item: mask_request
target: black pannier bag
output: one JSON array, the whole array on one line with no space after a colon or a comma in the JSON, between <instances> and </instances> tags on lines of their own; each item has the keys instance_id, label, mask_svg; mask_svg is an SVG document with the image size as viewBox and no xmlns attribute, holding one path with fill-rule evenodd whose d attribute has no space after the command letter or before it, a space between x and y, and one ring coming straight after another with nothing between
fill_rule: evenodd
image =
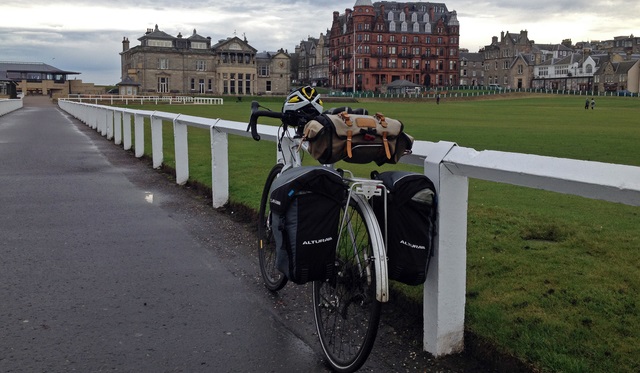
<instances>
[{"instance_id":1,"label":"black pannier bag","mask_svg":"<svg viewBox=\"0 0 640 373\"><path fill-rule=\"evenodd\" d=\"M387 196L387 250L389 278L410 285L418 285L425 282L429 260L432 254L433 240L435 233L436 205L437 201L434 184L426 175L402 171L390 171L374 175L376 179L381 180L389 192ZM373 203L374 211L384 234L384 196L374 197Z\"/></svg>"},{"instance_id":2,"label":"black pannier bag","mask_svg":"<svg viewBox=\"0 0 640 373\"><path fill-rule=\"evenodd\" d=\"M276 245L276 266L290 280L298 284L331 278L335 270L335 253L337 242L341 206L345 199L346 187L339 174L334 170L320 166L305 166L292 168L282 173L273 183L270 192L270 206L272 217L272 229Z\"/></svg>"}]
</instances>

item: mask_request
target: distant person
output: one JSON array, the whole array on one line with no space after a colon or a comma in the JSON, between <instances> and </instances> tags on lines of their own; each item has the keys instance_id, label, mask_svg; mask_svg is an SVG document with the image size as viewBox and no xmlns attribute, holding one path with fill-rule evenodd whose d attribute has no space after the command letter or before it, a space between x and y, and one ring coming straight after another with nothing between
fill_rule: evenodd
<instances>
[{"instance_id":1,"label":"distant person","mask_svg":"<svg viewBox=\"0 0 640 373\"><path fill-rule=\"evenodd\" d=\"M440 94L438 93L436 97L436 102L439 106L440 100Z\"/></svg>"},{"instance_id":2,"label":"distant person","mask_svg":"<svg viewBox=\"0 0 640 373\"><path fill-rule=\"evenodd\" d=\"M595 101L593 97L591 100L591 109L593 110L595 107Z\"/></svg>"},{"instance_id":3,"label":"distant person","mask_svg":"<svg viewBox=\"0 0 640 373\"><path fill-rule=\"evenodd\" d=\"M586 98L585 105L585 110L588 110L589 108L589 100L590 99Z\"/></svg>"}]
</instances>

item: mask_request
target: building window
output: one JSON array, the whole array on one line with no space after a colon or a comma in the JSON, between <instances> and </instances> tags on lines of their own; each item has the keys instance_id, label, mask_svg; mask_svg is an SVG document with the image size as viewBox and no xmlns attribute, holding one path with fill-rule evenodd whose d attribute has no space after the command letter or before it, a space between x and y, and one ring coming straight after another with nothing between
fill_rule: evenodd
<instances>
[{"instance_id":1,"label":"building window","mask_svg":"<svg viewBox=\"0 0 640 373\"><path fill-rule=\"evenodd\" d=\"M268 64L263 64L259 66L259 71L258 69L259 76L264 77L269 76L270 73Z\"/></svg>"},{"instance_id":2,"label":"building window","mask_svg":"<svg viewBox=\"0 0 640 373\"><path fill-rule=\"evenodd\" d=\"M243 82L244 74L238 74L238 93L241 94L242 94L243 90Z\"/></svg>"},{"instance_id":3,"label":"building window","mask_svg":"<svg viewBox=\"0 0 640 373\"><path fill-rule=\"evenodd\" d=\"M173 46L171 40L156 40L150 39L152 40L148 40L148 46L153 47L169 47L169 48Z\"/></svg>"},{"instance_id":4,"label":"building window","mask_svg":"<svg viewBox=\"0 0 640 373\"><path fill-rule=\"evenodd\" d=\"M199 71L206 71L206 61L202 60L197 60L196 63L196 70Z\"/></svg>"},{"instance_id":5,"label":"building window","mask_svg":"<svg viewBox=\"0 0 640 373\"><path fill-rule=\"evenodd\" d=\"M377 37L377 42L383 42L383 36L380 34L378 34Z\"/></svg>"},{"instance_id":6,"label":"building window","mask_svg":"<svg viewBox=\"0 0 640 373\"><path fill-rule=\"evenodd\" d=\"M194 49L207 49L207 44L204 42L191 42L191 48Z\"/></svg>"},{"instance_id":7,"label":"building window","mask_svg":"<svg viewBox=\"0 0 640 373\"><path fill-rule=\"evenodd\" d=\"M235 94L236 92L236 74L234 73L230 73L230 81L229 79L230 84L229 86L230 88L229 93L231 94Z\"/></svg>"},{"instance_id":8,"label":"building window","mask_svg":"<svg viewBox=\"0 0 640 373\"><path fill-rule=\"evenodd\" d=\"M192 91L195 90L195 80L196 79L192 78L190 80L190 88Z\"/></svg>"},{"instance_id":9,"label":"building window","mask_svg":"<svg viewBox=\"0 0 640 373\"><path fill-rule=\"evenodd\" d=\"M167 77L158 77L158 83L157 92L160 93L168 93L169 91L169 78Z\"/></svg>"},{"instance_id":10,"label":"building window","mask_svg":"<svg viewBox=\"0 0 640 373\"><path fill-rule=\"evenodd\" d=\"M272 88L271 85L272 87L271 81L266 81L266 90L267 92L271 92Z\"/></svg>"},{"instance_id":11,"label":"building window","mask_svg":"<svg viewBox=\"0 0 640 373\"><path fill-rule=\"evenodd\" d=\"M159 63L158 68L161 69L169 69L169 60L165 58L161 58L160 60L159 58Z\"/></svg>"}]
</instances>

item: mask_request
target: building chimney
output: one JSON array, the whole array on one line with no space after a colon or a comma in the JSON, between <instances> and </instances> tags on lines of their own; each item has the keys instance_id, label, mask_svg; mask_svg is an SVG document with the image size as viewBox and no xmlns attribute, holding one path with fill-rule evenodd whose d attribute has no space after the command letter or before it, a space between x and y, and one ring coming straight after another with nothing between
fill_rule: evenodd
<instances>
[{"instance_id":1,"label":"building chimney","mask_svg":"<svg viewBox=\"0 0 640 373\"><path fill-rule=\"evenodd\" d=\"M123 48L123 52L129 50L130 46L130 43L127 37L123 37L123 42L122 40Z\"/></svg>"}]
</instances>

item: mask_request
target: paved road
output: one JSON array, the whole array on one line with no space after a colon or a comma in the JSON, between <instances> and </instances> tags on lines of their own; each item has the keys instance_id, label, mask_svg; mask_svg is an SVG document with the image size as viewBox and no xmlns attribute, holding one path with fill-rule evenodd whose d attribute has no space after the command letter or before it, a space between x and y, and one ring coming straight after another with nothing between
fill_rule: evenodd
<instances>
[{"instance_id":1,"label":"paved road","mask_svg":"<svg viewBox=\"0 0 640 373\"><path fill-rule=\"evenodd\" d=\"M217 212L200 192L175 185L169 176L151 169L147 160L138 160L51 104L47 98L27 96L24 108L0 117L0 372L95 372L108 371L145 372L326 372L315 335L307 286L287 286L278 296L263 289L256 264L251 227L233 218L235 211ZM383 322L373 354L362 371L433 371L446 372L487 371L464 355L435 361L421 350L420 323L385 307L382 321L403 319L403 323Z\"/></svg>"}]
</instances>

